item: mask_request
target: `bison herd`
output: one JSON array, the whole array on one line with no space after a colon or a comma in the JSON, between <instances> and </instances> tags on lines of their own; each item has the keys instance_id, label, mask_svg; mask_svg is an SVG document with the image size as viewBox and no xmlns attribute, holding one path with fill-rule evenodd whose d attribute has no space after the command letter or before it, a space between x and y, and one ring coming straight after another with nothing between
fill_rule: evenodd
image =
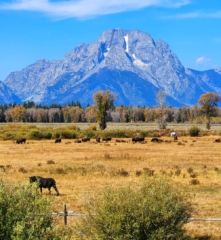
<instances>
[{"instance_id":1,"label":"bison herd","mask_svg":"<svg viewBox=\"0 0 221 240\"><path fill-rule=\"evenodd\" d=\"M39 189L42 194L42 188L47 188L49 192L50 194L51 192L51 188L55 188L54 189L58 197L59 193L59 192L56 185L56 181L52 178L45 178L38 176L30 176L29 179L30 183L36 182ZM138 137L133 137L131 138L131 142L135 144L136 143L144 143L146 142L144 137L140 137L136 136ZM102 138L98 137L95 139L97 143L104 142L106 143L112 140L112 138L110 137L104 137ZM73 142L77 143L90 142L91 139L89 138L80 138L82 139L77 139ZM164 141L160 138L156 137L151 138L151 142L155 142L159 143ZM16 143L19 144L26 143L26 139L24 138L20 138L16 140ZM115 142L117 143L119 143L130 142L122 139L116 139ZM174 138L175 141L178 140L177 135L174 131L170 136ZM55 138L54 142L57 143L61 143L63 139L59 138ZM168 141L169 140L164 140L166 141L164 142Z\"/></svg>"},{"instance_id":2,"label":"bison herd","mask_svg":"<svg viewBox=\"0 0 221 240\"><path fill-rule=\"evenodd\" d=\"M45 178L38 176L30 176L29 179L30 183L36 182L39 189L42 194L42 188L47 188L49 192L50 194L51 192L51 188L55 188L54 189L58 197L59 193L59 192L56 185L56 181L52 178ZM140 137L136 136L138 137L133 137L132 136L131 141L133 144L138 143L146 143L146 142L144 137ZM103 142L107 143L113 139L110 137L106 137L100 138L102 137L98 137L94 140L98 143ZM167 142L171 142L171 140L164 140L158 137L152 137L151 142L156 143ZM76 139L74 142L76 143L80 143L89 142L92 140L89 138L82 138L80 139ZM16 141L17 144L21 144L26 143L26 139L24 138L18 138ZM174 141L177 141L178 139L176 132L172 132L170 135L171 139L172 137ZM116 139L115 142L118 143L131 142L126 140L121 139ZM55 138L54 142L56 143L60 143L62 142L61 138ZM221 138L219 138L214 141L215 142L221 142Z\"/></svg>"},{"instance_id":3,"label":"bison herd","mask_svg":"<svg viewBox=\"0 0 221 240\"><path fill-rule=\"evenodd\" d=\"M112 138L110 137L106 137L100 138L102 137L98 137L95 139L97 143L104 142L106 143L112 140ZM143 137L132 137L131 142L133 143L137 143L137 142L141 143L145 143L145 138ZM90 142L90 140L92 139L85 137L87 138L83 138L74 140L75 144L76 143ZM21 144L26 143L26 138L18 138L16 141L17 144ZM153 137L151 140L151 142L163 142L163 140L157 137ZM177 141L178 139L176 132L172 132L170 135L172 138L173 136L174 141ZM115 142L117 143L130 142L125 140L120 139L116 139ZM54 143L61 143L62 141L62 139L60 138L55 138ZM219 139L217 140L215 140L215 142L219 142L221 140Z\"/></svg>"}]
</instances>

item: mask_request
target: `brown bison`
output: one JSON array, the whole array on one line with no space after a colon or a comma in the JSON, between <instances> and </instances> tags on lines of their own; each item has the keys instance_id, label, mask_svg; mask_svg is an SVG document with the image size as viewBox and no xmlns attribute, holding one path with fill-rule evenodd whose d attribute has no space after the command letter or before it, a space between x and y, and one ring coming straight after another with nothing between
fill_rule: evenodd
<instances>
[{"instance_id":1,"label":"brown bison","mask_svg":"<svg viewBox=\"0 0 221 240\"><path fill-rule=\"evenodd\" d=\"M97 137L96 140L96 142L100 142L100 137Z\"/></svg>"},{"instance_id":2,"label":"brown bison","mask_svg":"<svg viewBox=\"0 0 221 240\"><path fill-rule=\"evenodd\" d=\"M61 143L61 138L56 138L55 141L55 143Z\"/></svg>"},{"instance_id":3,"label":"brown bison","mask_svg":"<svg viewBox=\"0 0 221 240\"><path fill-rule=\"evenodd\" d=\"M116 140L117 143L121 143L126 142L125 140L117 139Z\"/></svg>"},{"instance_id":4,"label":"brown bison","mask_svg":"<svg viewBox=\"0 0 221 240\"><path fill-rule=\"evenodd\" d=\"M153 137L151 140L151 142L159 142L157 143L163 142L163 140L156 137Z\"/></svg>"},{"instance_id":5,"label":"brown bison","mask_svg":"<svg viewBox=\"0 0 221 240\"><path fill-rule=\"evenodd\" d=\"M174 141L178 141L178 138L176 134L174 137Z\"/></svg>"},{"instance_id":6,"label":"brown bison","mask_svg":"<svg viewBox=\"0 0 221 240\"><path fill-rule=\"evenodd\" d=\"M104 137L103 136L102 141L107 142L112 140L112 138L108 137Z\"/></svg>"},{"instance_id":7,"label":"brown bison","mask_svg":"<svg viewBox=\"0 0 221 240\"><path fill-rule=\"evenodd\" d=\"M84 142L90 142L90 138L82 138L81 141Z\"/></svg>"},{"instance_id":8,"label":"brown bison","mask_svg":"<svg viewBox=\"0 0 221 240\"><path fill-rule=\"evenodd\" d=\"M77 139L73 142L77 143L81 143L82 141L79 139Z\"/></svg>"},{"instance_id":9,"label":"brown bison","mask_svg":"<svg viewBox=\"0 0 221 240\"><path fill-rule=\"evenodd\" d=\"M16 140L16 143L19 144L26 143L26 138L20 138Z\"/></svg>"},{"instance_id":10,"label":"brown bison","mask_svg":"<svg viewBox=\"0 0 221 240\"><path fill-rule=\"evenodd\" d=\"M140 142L144 142L145 140L145 138L143 137L133 137L132 139L132 143Z\"/></svg>"}]
</instances>

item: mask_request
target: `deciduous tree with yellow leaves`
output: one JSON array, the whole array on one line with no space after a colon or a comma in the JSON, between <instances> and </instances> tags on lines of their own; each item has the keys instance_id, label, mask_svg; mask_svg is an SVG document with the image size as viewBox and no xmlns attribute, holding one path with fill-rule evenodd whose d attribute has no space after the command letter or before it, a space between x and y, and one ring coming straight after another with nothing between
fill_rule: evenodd
<instances>
[{"instance_id":1,"label":"deciduous tree with yellow leaves","mask_svg":"<svg viewBox=\"0 0 221 240\"><path fill-rule=\"evenodd\" d=\"M13 107L10 111L10 115L13 120L13 122L22 122L24 117L25 109L23 106L18 105L18 106Z\"/></svg>"},{"instance_id":2,"label":"deciduous tree with yellow leaves","mask_svg":"<svg viewBox=\"0 0 221 240\"><path fill-rule=\"evenodd\" d=\"M113 108L114 108L114 101L116 97L116 95L107 90L105 91L100 91L95 93L93 97L93 101L97 104L96 105L98 111L97 112L97 120L100 126L100 129L103 130L106 128L106 123L107 111Z\"/></svg>"},{"instance_id":3,"label":"deciduous tree with yellow leaves","mask_svg":"<svg viewBox=\"0 0 221 240\"><path fill-rule=\"evenodd\" d=\"M210 124L211 116L213 116L216 111L218 103L221 99L221 96L217 94L212 92L207 92L209 93L202 94L199 99L198 102L201 107L201 112L205 115L207 120L206 124L206 128L209 129L210 129Z\"/></svg>"}]
</instances>

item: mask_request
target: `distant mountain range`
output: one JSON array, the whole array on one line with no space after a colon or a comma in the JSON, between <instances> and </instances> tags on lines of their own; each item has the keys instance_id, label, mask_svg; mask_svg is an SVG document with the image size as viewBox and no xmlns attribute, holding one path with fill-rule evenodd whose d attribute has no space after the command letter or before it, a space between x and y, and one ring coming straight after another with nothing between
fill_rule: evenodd
<instances>
[{"instance_id":1,"label":"distant mountain range","mask_svg":"<svg viewBox=\"0 0 221 240\"><path fill-rule=\"evenodd\" d=\"M66 54L62 60L55 61L51 61L44 59L39 60L33 64L28 66L21 71L13 72L0 84L0 103L11 103L15 102L19 103L31 101L45 105L49 105L54 103L64 105L74 101L79 101L83 106L89 104L93 104L93 94L98 91L103 90L108 90L118 95L115 101L116 106L122 105L127 106L156 106L156 94L158 90L164 90L167 95L167 105L177 107L184 106L190 106L196 104L201 94L208 92L214 92L221 95L221 69L217 69L205 71L198 71L186 68L182 65L178 58L171 50L168 44L160 40L155 40L147 33L137 30L129 31L121 29L111 29L102 33L98 41L88 44L81 44Z\"/></svg>"}]
</instances>

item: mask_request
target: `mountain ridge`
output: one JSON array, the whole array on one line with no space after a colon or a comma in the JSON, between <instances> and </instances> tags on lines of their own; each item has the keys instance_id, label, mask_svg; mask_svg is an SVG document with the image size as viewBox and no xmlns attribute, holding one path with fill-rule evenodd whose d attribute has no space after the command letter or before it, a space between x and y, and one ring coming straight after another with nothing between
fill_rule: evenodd
<instances>
[{"instance_id":1,"label":"mountain ridge","mask_svg":"<svg viewBox=\"0 0 221 240\"><path fill-rule=\"evenodd\" d=\"M73 101L80 101L82 105L93 104L93 95L96 91L105 90L109 90L118 95L116 103L120 105L141 106L156 106L155 96L157 91L164 90L167 95L167 104L173 106L180 106L184 105L188 106L196 104L201 94L209 91L213 91L221 95L221 90L220 86L221 78L221 69L201 71L185 68L181 63L176 54L172 52L168 44L161 40L155 40L147 33L137 30L109 29L101 34L97 41L89 44L82 43L64 55L63 59L54 61L43 59L39 60L20 71L13 72L4 80L4 86L8 88L20 102L33 101L36 103L47 104L57 103L62 104L67 104Z\"/></svg>"}]
</instances>

